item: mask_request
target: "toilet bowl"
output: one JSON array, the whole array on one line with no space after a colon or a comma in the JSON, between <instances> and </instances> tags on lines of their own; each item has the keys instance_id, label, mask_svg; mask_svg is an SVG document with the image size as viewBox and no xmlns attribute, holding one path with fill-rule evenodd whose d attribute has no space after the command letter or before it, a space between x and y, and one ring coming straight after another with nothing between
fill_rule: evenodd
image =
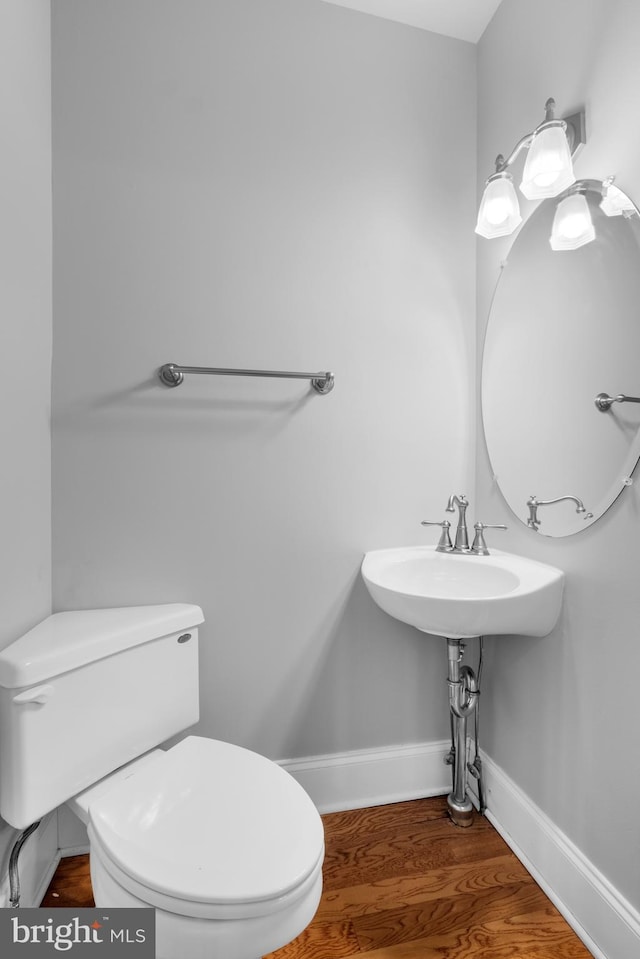
<instances>
[{"instance_id":1,"label":"toilet bowl","mask_svg":"<svg viewBox=\"0 0 640 959\"><path fill-rule=\"evenodd\" d=\"M278 765L249 750L210 738L189 736L170 748L157 748L194 725L199 719L198 627L205 621L200 606L182 603L55 613L0 652L0 816L21 831L66 802L88 826L93 893L98 907L136 906L156 909L156 959L258 959L295 938L313 918L322 891L323 825L315 807L300 785Z\"/></svg>"},{"instance_id":2,"label":"toilet bowl","mask_svg":"<svg viewBox=\"0 0 640 959\"><path fill-rule=\"evenodd\" d=\"M155 750L107 777L67 802L88 826L92 885L97 906L152 907L156 910L157 959L257 959L291 941L308 925L316 911L322 890L323 832L320 816L305 792L287 772L260 755L227 743L192 735L167 751Z\"/></svg>"}]
</instances>

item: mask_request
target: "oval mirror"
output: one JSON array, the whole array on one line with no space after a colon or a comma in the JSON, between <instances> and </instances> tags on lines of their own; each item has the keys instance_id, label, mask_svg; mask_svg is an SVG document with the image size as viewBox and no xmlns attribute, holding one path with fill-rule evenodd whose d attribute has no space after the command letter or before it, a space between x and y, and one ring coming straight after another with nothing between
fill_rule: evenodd
<instances>
[{"instance_id":1,"label":"oval mirror","mask_svg":"<svg viewBox=\"0 0 640 959\"><path fill-rule=\"evenodd\" d=\"M557 207L577 186L558 197L543 201L520 230L503 265L492 302L483 351L482 376L482 416L487 447L495 479L511 510L523 522L542 535L563 536L577 533L599 519L629 482L640 454L640 402L613 402L604 411L595 404L597 395L640 397L640 218L634 204L618 190L609 191L620 203L600 208L609 182L586 180L577 185L585 197L595 231L595 239L576 249L551 250L550 239ZM540 505L528 506L533 497ZM544 503L562 497L558 503Z\"/></svg>"}]
</instances>

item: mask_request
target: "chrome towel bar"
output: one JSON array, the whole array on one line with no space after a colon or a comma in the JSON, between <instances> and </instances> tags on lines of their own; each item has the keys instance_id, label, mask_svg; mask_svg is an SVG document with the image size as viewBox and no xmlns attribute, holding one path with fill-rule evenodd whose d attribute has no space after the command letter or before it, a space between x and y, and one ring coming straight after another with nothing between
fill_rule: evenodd
<instances>
[{"instance_id":1,"label":"chrome towel bar","mask_svg":"<svg viewBox=\"0 0 640 959\"><path fill-rule=\"evenodd\" d=\"M158 374L161 381L166 387L177 387L183 382L184 374L204 374L238 376L309 379L314 390L323 395L331 392L334 386L334 374L328 371L315 373L236 369L181 366L173 363L169 363L159 367Z\"/></svg>"}]
</instances>

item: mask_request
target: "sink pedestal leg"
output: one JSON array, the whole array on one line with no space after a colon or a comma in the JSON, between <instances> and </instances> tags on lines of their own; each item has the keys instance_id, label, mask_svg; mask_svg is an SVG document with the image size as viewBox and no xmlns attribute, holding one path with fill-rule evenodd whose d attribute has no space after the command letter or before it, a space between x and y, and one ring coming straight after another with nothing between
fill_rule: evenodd
<instances>
[{"instance_id":1,"label":"sink pedestal leg","mask_svg":"<svg viewBox=\"0 0 640 959\"><path fill-rule=\"evenodd\" d=\"M473 806L467 795L466 785L467 777L466 741L467 737L467 717L477 708L478 690L475 675L469 667L461 665L464 651L463 641L456 639L447 639L449 704L452 716L455 754L453 758L453 791L448 797L448 807L451 818L455 824L464 827L471 826L473 819Z\"/></svg>"}]
</instances>

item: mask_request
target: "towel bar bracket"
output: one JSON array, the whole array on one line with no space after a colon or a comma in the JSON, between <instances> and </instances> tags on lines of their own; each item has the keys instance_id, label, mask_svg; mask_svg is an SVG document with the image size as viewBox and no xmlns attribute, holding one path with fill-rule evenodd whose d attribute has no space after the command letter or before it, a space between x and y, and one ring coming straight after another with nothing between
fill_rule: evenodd
<instances>
[{"instance_id":1,"label":"towel bar bracket","mask_svg":"<svg viewBox=\"0 0 640 959\"><path fill-rule=\"evenodd\" d=\"M611 396L607 393L601 392L595 398L594 402L598 410L602 412L607 412L611 407L613 403L624 403L628 402L633 403L640 403L640 397L634 397L623 394L619 394L616 396Z\"/></svg>"}]
</instances>

